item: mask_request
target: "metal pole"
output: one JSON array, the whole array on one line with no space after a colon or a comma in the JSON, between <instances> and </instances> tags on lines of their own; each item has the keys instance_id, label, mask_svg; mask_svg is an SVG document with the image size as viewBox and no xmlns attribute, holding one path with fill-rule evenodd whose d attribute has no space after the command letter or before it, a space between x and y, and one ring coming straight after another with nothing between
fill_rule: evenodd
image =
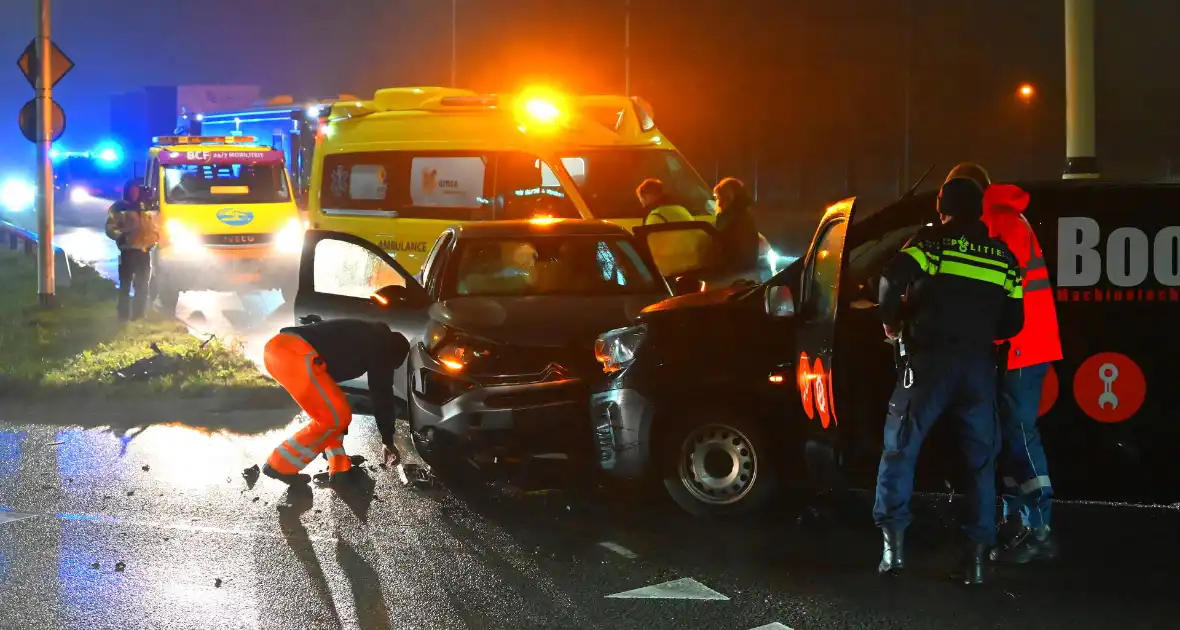
<instances>
[{"instance_id":1,"label":"metal pole","mask_svg":"<svg viewBox=\"0 0 1180 630\"><path fill-rule=\"evenodd\" d=\"M624 62L625 84L625 96L631 96L630 79L630 21L631 15L630 10L631 0L625 0L624 39Z\"/></svg>"},{"instance_id":2,"label":"metal pole","mask_svg":"<svg viewBox=\"0 0 1180 630\"><path fill-rule=\"evenodd\" d=\"M904 192L911 185L909 168L911 160L911 33L912 7L911 0L905 0L904 5L903 43L904 59L903 91L904 95L904 111L903 115L904 127L903 150L901 174L900 191Z\"/></svg>"},{"instance_id":3,"label":"metal pole","mask_svg":"<svg viewBox=\"0 0 1180 630\"><path fill-rule=\"evenodd\" d=\"M1098 162L1096 158L1095 99L1094 74L1094 0L1064 0L1066 85L1066 163L1063 179L1093 179L1099 176Z\"/></svg>"},{"instance_id":4,"label":"metal pole","mask_svg":"<svg viewBox=\"0 0 1180 630\"><path fill-rule=\"evenodd\" d=\"M451 87L457 87L457 0L452 0L451 5L452 10L451 19Z\"/></svg>"},{"instance_id":5,"label":"metal pole","mask_svg":"<svg viewBox=\"0 0 1180 630\"><path fill-rule=\"evenodd\" d=\"M36 47L39 65L35 93L38 114L37 137L37 187L36 200L39 229L38 268L38 301L41 306L51 306L54 301L55 288L54 249L54 196L51 151L53 129L52 113L51 56L52 50L50 36L50 0L37 0L38 16L38 33L36 39Z\"/></svg>"}]
</instances>

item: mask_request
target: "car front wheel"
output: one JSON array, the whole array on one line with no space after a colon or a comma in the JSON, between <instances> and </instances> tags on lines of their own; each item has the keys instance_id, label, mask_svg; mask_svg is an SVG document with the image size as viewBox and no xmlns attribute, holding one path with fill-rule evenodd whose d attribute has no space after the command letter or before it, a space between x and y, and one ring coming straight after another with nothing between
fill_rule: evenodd
<instances>
[{"instance_id":1,"label":"car front wheel","mask_svg":"<svg viewBox=\"0 0 1180 630\"><path fill-rule=\"evenodd\" d=\"M747 516L761 511L770 504L778 490L779 480L772 452L777 450L756 420L718 411L704 411L692 415L673 429L668 430L663 439L662 476L665 489L673 500L684 510L696 516L727 517Z\"/></svg>"}]
</instances>

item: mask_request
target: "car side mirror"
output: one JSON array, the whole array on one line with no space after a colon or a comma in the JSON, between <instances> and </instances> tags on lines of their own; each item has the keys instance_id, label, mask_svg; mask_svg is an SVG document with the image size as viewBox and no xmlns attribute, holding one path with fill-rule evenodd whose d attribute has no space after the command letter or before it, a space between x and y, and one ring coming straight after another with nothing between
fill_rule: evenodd
<instances>
[{"instance_id":1,"label":"car side mirror","mask_svg":"<svg viewBox=\"0 0 1180 630\"><path fill-rule=\"evenodd\" d=\"M793 293L789 287L784 285L768 286L765 291L765 311L768 316L773 317L792 317L795 313L795 306Z\"/></svg>"},{"instance_id":2,"label":"car side mirror","mask_svg":"<svg viewBox=\"0 0 1180 630\"><path fill-rule=\"evenodd\" d=\"M681 276L676 278L673 284L673 289L674 295L678 296L701 292L705 290L705 283L697 278L686 276Z\"/></svg>"},{"instance_id":3,"label":"car side mirror","mask_svg":"<svg viewBox=\"0 0 1180 630\"><path fill-rule=\"evenodd\" d=\"M415 294L405 286L397 285L392 285L381 288L370 296L371 301L385 308L395 308L399 306L405 306L413 304L415 299Z\"/></svg>"}]
</instances>

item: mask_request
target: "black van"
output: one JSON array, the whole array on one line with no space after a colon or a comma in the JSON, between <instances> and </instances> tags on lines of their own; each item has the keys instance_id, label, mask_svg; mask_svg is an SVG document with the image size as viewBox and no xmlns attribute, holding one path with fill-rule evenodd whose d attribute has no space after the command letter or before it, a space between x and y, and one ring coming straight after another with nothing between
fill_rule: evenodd
<instances>
[{"instance_id":1,"label":"black van","mask_svg":"<svg viewBox=\"0 0 1180 630\"><path fill-rule=\"evenodd\" d=\"M634 326L604 333L595 351L610 378L592 398L592 423L601 467L608 475L634 479L654 473L681 507L695 514L738 514L763 508L782 483L804 485L820 471L838 471L841 482L870 487L880 454L886 404L895 381L893 346L886 343L874 304L882 267L921 226L936 221L934 193L911 196L868 216L853 198L827 207L806 255L763 285L727 288L670 298L645 310ZM1041 241L1056 296L1064 355L1046 379L1040 423L1055 488L1059 497L1166 502L1180 501L1180 420L1170 414L1180 406L1180 386L1173 386L1168 364L1180 356L1180 269L1180 185L1065 181L1020 185L1032 196L1025 214ZM956 448L938 435L954 428L945 422L937 427L919 467L919 488L936 489L958 460ZM644 239L668 230L711 230L711 225L670 224L637 229Z\"/></svg>"}]
</instances>

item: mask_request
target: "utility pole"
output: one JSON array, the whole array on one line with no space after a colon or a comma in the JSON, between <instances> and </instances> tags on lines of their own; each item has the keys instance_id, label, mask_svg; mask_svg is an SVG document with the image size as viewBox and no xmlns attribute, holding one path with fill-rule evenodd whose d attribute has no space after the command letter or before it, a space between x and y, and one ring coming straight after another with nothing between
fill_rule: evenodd
<instances>
[{"instance_id":1,"label":"utility pole","mask_svg":"<svg viewBox=\"0 0 1180 630\"><path fill-rule=\"evenodd\" d=\"M1066 94L1066 164L1062 179L1094 179L1100 177L1096 152L1095 92L1094 79L1094 0L1064 0L1065 36Z\"/></svg>"},{"instance_id":2,"label":"utility pole","mask_svg":"<svg viewBox=\"0 0 1180 630\"><path fill-rule=\"evenodd\" d=\"M452 0L451 5L451 88L457 88L457 0Z\"/></svg>"},{"instance_id":3,"label":"utility pole","mask_svg":"<svg viewBox=\"0 0 1180 630\"><path fill-rule=\"evenodd\" d=\"M625 13L624 24L624 63L625 85L625 96L631 97L630 76L630 22L631 14L630 12L631 0L624 0Z\"/></svg>"},{"instance_id":4,"label":"utility pole","mask_svg":"<svg viewBox=\"0 0 1180 630\"><path fill-rule=\"evenodd\" d=\"M51 70L52 46L50 35L50 0L37 0L38 16L38 26L36 45L38 66L36 74L35 97L38 117L36 138L37 180L36 203L39 229L38 240L38 302L43 307L52 306L55 300L54 213L54 195L51 147L54 133L52 113L52 88L54 80Z\"/></svg>"},{"instance_id":5,"label":"utility pole","mask_svg":"<svg viewBox=\"0 0 1180 630\"><path fill-rule=\"evenodd\" d=\"M904 70L903 79L903 119L904 131L900 191L904 192L911 184L909 170L911 159L911 42L912 0L904 0L903 35Z\"/></svg>"}]
</instances>

